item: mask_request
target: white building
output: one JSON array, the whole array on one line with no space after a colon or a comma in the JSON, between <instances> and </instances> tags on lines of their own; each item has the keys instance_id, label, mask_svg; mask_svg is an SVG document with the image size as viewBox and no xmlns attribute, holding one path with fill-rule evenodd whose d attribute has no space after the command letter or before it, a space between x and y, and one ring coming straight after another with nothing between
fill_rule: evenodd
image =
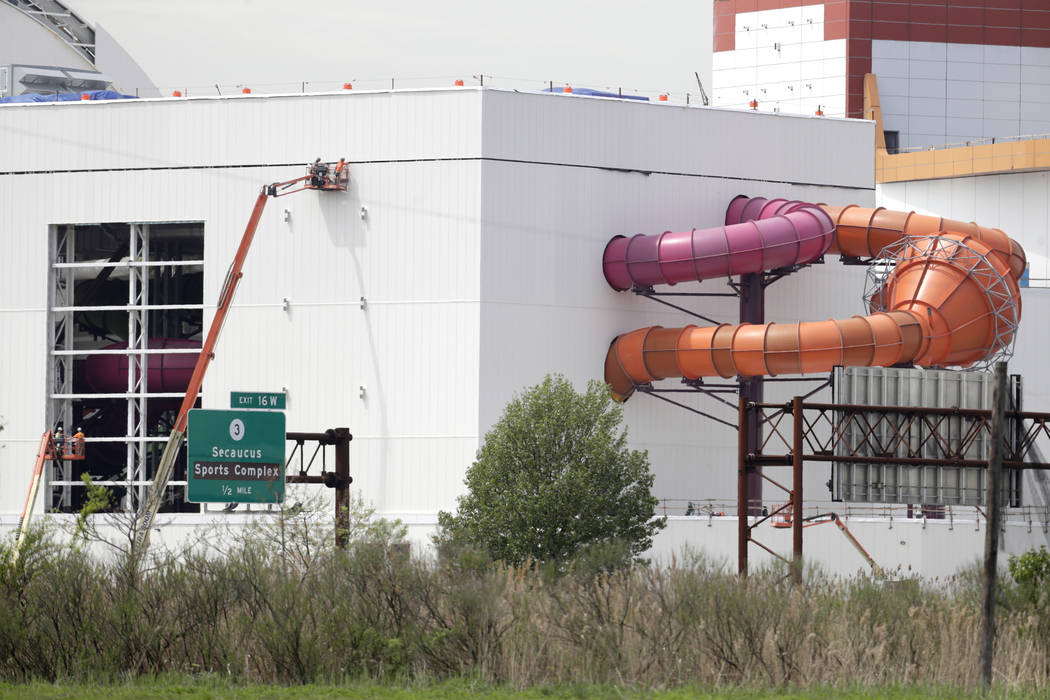
<instances>
[{"instance_id":1,"label":"white building","mask_svg":"<svg viewBox=\"0 0 1050 700\"><path fill-rule=\"evenodd\" d=\"M422 542L442 509L451 510L481 439L514 393L556 371L578 384L601 378L605 353L614 335L646 325L684 325L692 319L645 299L611 291L601 274L601 252L612 235L720 225L728 202L738 193L867 206L874 205L873 123L475 88L437 90L16 105L0 108L0 232L6 253L0 283L0 330L6 341L0 367L0 523L17 523L40 434L55 421L96 421L86 449L109 455L108 480L125 479L129 466L144 489L164 436L164 411L179 392L151 390L145 399L81 374L92 351L129 337L120 324L146 322L146 336L196 338L211 319L224 277L261 185L297 177L316 156L351 162L351 184L347 193L304 192L270 202L261 221L238 295L204 386L202 406L228 409L230 390L288 391L288 430L306 431L349 425L353 483L383 516L402 518ZM657 479L653 490L675 517L656 547L664 555L684 543L730 558L735 550L735 518L682 518L687 501L735 502L736 432L648 396L635 396L624 408L633 446L647 450ZM884 566L911 565L928 574L948 573L967 560L984 539L965 528L875 521L853 527ZM860 313L864 272L829 261L777 282L768 298L766 320L822 319ZM171 532L204 523L243 522L250 515L192 511L177 473L168 505ZM864 565L829 528L806 541L813 559L844 573ZM37 509L74 508L79 487L73 472L50 475ZM736 320L736 299L697 299L694 308L721 321ZM808 501L826 499L827 470L817 466L806 474ZM1039 329L1042 300L1026 298L1024 329ZM1034 371L1039 351L1022 329L1018 355ZM145 306L109 297L134 289L132 282L150 287ZM697 396L683 400L735 422L734 412ZM150 362L180 357L151 346ZM785 385L766 395L785 398L797 392ZM147 416L145 421L126 421L128 407ZM705 291L724 291L721 282L708 281Z\"/></svg>"}]
</instances>

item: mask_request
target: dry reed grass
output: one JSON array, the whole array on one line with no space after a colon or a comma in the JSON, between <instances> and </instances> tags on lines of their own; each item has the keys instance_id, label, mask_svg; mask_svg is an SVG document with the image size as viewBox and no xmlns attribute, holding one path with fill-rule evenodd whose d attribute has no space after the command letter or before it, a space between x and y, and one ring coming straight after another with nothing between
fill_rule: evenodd
<instances>
[{"instance_id":1,"label":"dry reed grass","mask_svg":"<svg viewBox=\"0 0 1050 700\"><path fill-rule=\"evenodd\" d=\"M554 684L615 684L641 687L726 686L871 687L895 684L973 688L977 681L980 621L978 597L969 578L931 588L914 581L887 584L863 579L839 581L808 573L806 583L793 587L779 570L761 571L742 582L714 563L694 557L665 568L640 567L609 571L587 565L556 574L539 567L499 568L466 551L437 562L410 557L395 528L368 530L345 553L324 545L328 534L314 528L307 535L256 531L220 555L200 551L160 556L147 571L133 570L127 561L101 563L75 548L38 537L16 567L0 566L0 680L111 679L168 673L218 673L238 681L300 683L357 678L447 678L467 675L520 687ZM1037 622L1046 613L1042 602L1013 598L1001 607L994 677L1001 688L1046 689L1050 678L1050 638Z\"/></svg>"}]
</instances>

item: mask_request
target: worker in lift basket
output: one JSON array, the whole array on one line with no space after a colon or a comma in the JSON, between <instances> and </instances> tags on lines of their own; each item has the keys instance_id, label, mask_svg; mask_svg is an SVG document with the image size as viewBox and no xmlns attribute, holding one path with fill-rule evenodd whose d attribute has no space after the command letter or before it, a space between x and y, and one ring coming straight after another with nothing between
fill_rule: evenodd
<instances>
[{"instance_id":1,"label":"worker in lift basket","mask_svg":"<svg viewBox=\"0 0 1050 700\"><path fill-rule=\"evenodd\" d=\"M322 162L321 158L317 158L311 167L311 185L318 188L322 187L326 184L328 168L327 164Z\"/></svg>"},{"instance_id":2,"label":"worker in lift basket","mask_svg":"<svg viewBox=\"0 0 1050 700\"><path fill-rule=\"evenodd\" d=\"M83 456L85 452L85 435L83 432L81 427L77 427L76 432L73 437L73 443L72 447L74 456Z\"/></svg>"},{"instance_id":3,"label":"worker in lift basket","mask_svg":"<svg viewBox=\"0 0 1050 700\"><path fill-rule=\"evenodd\" d=\"M61 455L64 449L65 437L62 424L59 424L56 428L52 436L56 451Z\"/></svg>"}]
</instances>

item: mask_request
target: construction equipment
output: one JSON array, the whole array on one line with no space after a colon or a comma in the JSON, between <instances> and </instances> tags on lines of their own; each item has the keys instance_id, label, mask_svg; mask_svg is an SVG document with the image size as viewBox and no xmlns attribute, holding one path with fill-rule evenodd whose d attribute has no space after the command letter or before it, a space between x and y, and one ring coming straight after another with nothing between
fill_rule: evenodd
<instances>
[{"instance_id":1,"label":"construction equipment","mask_svg":"<svg viewBox=\"0 0 1050 700\"><path fill-rule=\"evenodd\" d=\"M17 527L18 535L12 558L12 564L17 562L27 534L43 471L44 464L48 461L80 461L85 459L85 442L82 434L78 432L77 437L67 438L58 437L50 431L45 431L40 440L26 501Z\"/></svg>"},{"instance_id":2,"label":"construction equipment","mask_svg":"<svg viewBox=\"0 0 1050 700\"><path fill-rule=\"evenodd\" d=\"M231 306L236 288L243 274L242 269L260 220L269 197L279 197L305 190L332 191L344 191L348 190L349 176L346 159L342 159L337 163L322 162L320 158L307 167L307 174L297 178L264 186L258 195L242 238L221 290L212 322L198 358L177 417L160 459L146 500L136 517L136 527L132 550L137 554L143 553L148 546L151 528L160 507L186 432L189 411L193 408L208 368L215 355L215 348L225 320Z\"/></svg>"},{"instance_id":3,"label":"construction equipment","mask_svg":"<svg viewBox=\"0 0 1050 700\"><path fill-rule=\"evenodd\" d=\"M700 94L702 101L703 106L709 106L709 99L707 94L703 86L698 72L695 71L694 74L696 77Z\"/></svg>"},{"instance_id":4,"label":"construction equipment","mask_svg":"<svg viewBox=\"0 0 1050 700\"><path fill-rule=\"evenodd\" d=\"M847 527L836 513L828 512L807 517L802 519L802 527L806 528L833 522L847 539L861 555L870 566L875 577L880 578L884 577L884 571L873 559ZM793 515L790 501L786 506L778 510L778 514L771 523L774 528L784 529L792 527L792 521Z\"/></svg>"}]
</instances>

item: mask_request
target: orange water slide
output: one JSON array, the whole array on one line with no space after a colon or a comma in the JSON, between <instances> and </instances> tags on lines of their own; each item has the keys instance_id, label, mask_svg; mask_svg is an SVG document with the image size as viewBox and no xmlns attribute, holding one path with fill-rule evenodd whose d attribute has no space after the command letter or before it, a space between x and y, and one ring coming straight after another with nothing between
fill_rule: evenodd
<instances>
[{"instance_id":1,"label":"orange water slide","mask_svg":"<svg viewBox=\"0 0 1050 700\"><path fill-rule=\"evenodd\" d=\"M611 345L605 362L605 376L615 398L625 401L639 385L670 377L690 379L827 372L836 366L889 366L905 362L923 366L969 366L1009 349L1020 317L1019 278L1027 265L1022 247L999 230L925 215L851 206L840 208L820 205L836 224L830 250L855 258L878 258L889 261L869 300L871 314L848 319L810 322L722 325L715 327L643 328L618 336ZM726 218L735 219L742 206L735 199ZM637 261L627 261L626 269L642 267Z\"/></svg>"}]
</instances>

